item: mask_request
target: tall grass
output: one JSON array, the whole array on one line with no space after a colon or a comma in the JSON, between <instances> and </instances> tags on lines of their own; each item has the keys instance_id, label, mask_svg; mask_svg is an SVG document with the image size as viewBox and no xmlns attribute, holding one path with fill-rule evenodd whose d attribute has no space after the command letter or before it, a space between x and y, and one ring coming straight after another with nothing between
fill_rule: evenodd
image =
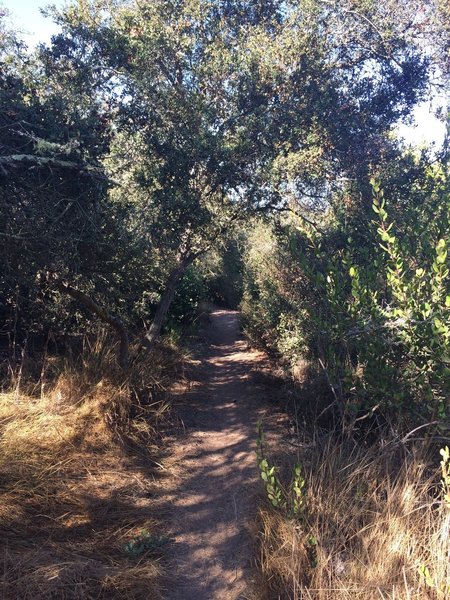
<instances>
[{"instance_id":1,"label":"tall grass","mask_svg":"<svg viewBox=\"0 0 450 600\"><path fill-rule=\"evenodd\" d=\"M158 469L157 424L168 408L162 393L176 373L177 358L172 351L140 357L127 374L119 373L115 365L115 351L108 339L101 336L87 345L77 360L47 358L48 366L39 385L21 377L22 386L0 396L0 477L1 481L0 524L2 568L0 596L7 599L66 600L98 598L111 599L161 598L157 582L160 570L158 555L150 551L138 557L127 556L125 545L143 530L156 539L160 534L160 526L155 516L152 499L160 473Z\"/></svg>"},{"instance_id":2,"label":"tall grass","mask_svg":"<svg viewBox=\"0 0 450 600\"><path fill-rule=\"evenodd\" d=\"M316 431L316 435L303 439L302 450L296 458L302 462L307 483L307 507L303 519L293 519L266 504L260 509L261 541L261 565L269 598L288 600L310 599L315 600L436 600L450 598L450 510L443 500L439 485L439 454L430 462L430 455L419 449L412 450L393 445L368 447L337 436Z\"/></svg>"}]
</instances>

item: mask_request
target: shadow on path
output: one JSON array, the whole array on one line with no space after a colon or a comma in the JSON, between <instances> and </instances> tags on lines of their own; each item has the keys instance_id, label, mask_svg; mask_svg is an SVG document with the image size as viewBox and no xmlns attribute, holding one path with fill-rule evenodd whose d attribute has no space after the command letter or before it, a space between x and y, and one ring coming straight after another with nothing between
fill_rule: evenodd
<instances>
[{"instance_id":1,"label":"shadow on path","mask_svg":"<svg viewBox=\"0 0 450 600\"><path fill-rule=\"evenodd\" d=\"M251 375L253 370L262 368L266 360L262 353L249 349L239 333L238 312L216 309L211 315L211 324L205 334L207 344L198 350L192 375L193 381L191 388L181 397L174 399L175 413L184 426L184 432L173 440L173 457L176 473L171 482L168 505L169 533L175 539L170 551L169 576L165 582L166 600L237 600L249 597L252 584L251 560L254 550L249 529L254 518L257 504L256 495L260 490L255 455L256 422L265 413L264 386L256 386Z\"/></svg>"}]
</instances>

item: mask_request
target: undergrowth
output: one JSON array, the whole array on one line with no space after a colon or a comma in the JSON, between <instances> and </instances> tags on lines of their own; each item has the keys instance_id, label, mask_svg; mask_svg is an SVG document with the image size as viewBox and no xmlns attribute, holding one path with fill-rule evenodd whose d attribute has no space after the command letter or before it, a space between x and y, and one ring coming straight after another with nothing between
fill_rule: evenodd
<instances>
[{"instance_id":1,"label":"undergrowth","mask_svg":"<svg viewBox=\"0 0 450 600\"><path fill-rule=\"evenodd\" d=\"M3 561L0 594L1 598L30 600L121 599L161 598L157 580L160 574L159 557L162 546L161 527L154 515L153 497L160 473L157 425L168 409L163 392L177 373L180 360L174 349L162 348L149 357L141 356L126 374L119 373L115 365L115 353L108 338L101 338L85 347L80 359L75 360L47 357L47 366L38 385L25 377L13 390L0 394L0 476L2 483L0 510L0 530ZM136 553L136 540L141 540L142 530L146 532L146 542Z\"/></svg>"},{"instance_id":2,"label":"undergrowth","mask_svg":"<svg viewBox=\"0 0 450 600\"><path fill-rule=\"evenodd\" d=\"M448 459L443 449L441 471L438 466L439 460L420 448L406 448L393 444L367 446L331 433L316 430L315 435L301 434L298 444L302 447L297 456L292 456L292 463L301 461L303 465L304 489L304 504L300 514L285 506L274 506L270 501L260 509L261 566L269 598L328 600L443 600L450 597L450 512L446 494L448 490Z\"/></svg>"}]
</instances>

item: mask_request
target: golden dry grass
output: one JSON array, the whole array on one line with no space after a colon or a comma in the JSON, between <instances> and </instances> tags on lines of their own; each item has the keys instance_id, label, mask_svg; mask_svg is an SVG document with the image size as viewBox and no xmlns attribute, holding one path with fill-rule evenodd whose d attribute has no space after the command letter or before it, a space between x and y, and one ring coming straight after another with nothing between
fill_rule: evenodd
<instances>
[{"instance_id":1,"label":"golden dry grass","mask_svg":"<svg viewBox=\"0 0 450 600\"><path fill-rule=\"evenodd\" d=\"M450 597L450 511L439 494L439 455L431 469L420 452L400 452L398 448L366 448L327 436L308 441L298 458L304 463L307 482L307 512L303 520L292 519L266 505L260 511L260 532L261 565L269 598L288 600L444 600ZM419 570L425 567L429 569L429 582Z\"/></svg>"},{"instance_id":2,"label":"golden dry grass","mask_svg":"<svg viewBox=\"0 0 450 600\"><path fill-rule=\"evenodd\" d=\"M112 352L98 344L86 353L84 361L64 368L62 373L54 382L46 381L46 393L40 397L25 395L18 390L0 395L0 478L1 482L0 529L3 562L0 597L10 600L138 599L161 598L157 583L160 573L159 557L153 550L132 558L125 552L124 545L144 529L156 539L164 533L155 516L153 496L160 476L155 435L158 423L167 408L162 392L169 382L167 372L176 370L175 358L168 355L140 359L126 376L117 372ZM139 447L140 456L131 449Z\"/></svg>"}]
</instances>

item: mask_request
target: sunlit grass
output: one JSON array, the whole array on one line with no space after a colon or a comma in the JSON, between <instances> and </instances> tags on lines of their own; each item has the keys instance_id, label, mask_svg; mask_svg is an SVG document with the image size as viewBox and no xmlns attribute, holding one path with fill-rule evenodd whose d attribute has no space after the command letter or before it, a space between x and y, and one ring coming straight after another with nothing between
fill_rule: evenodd
<instances>
[{"instance_id":1,"label":"sunlit grass","mask_svg":"<svg viewBox=\"0 0 450 600\"><path fill-rule=\"evenodd\" d=\"M141 357L127 374L118 373L115 367L114 349L99 343L84 355L83 361L61 364L59 376L46 382L45 393L37 397L22 393L20 388L0 395L0 479L2 483L0 506L0 533L2 541L2 571L0 597L9 599L64 600L96 598L115 599L160 598L158 583L160 572L158 556L151 552L138 558L129 557L123 548L143 529L158 538L163 532L154 514L152 497L159 474L151 457L158 457L155 436L157 424L168 408L162 392L170 382L165 369L177 370L174 355ZM140 457L130 450L140 445ZM24 392L31 387L24 383Z\"/></svg>"},{"instance_id":2,"label":"sunlit grass","mask_svg":"<svg viewBox=\"0 0 450 600\"><path fill-rule=\"evenodd\" d=\"M439 494L439 457L432 468L421 451L411 452L401 448L394 449L366 448L328 435L324 438L316 437L299 458L304 462L307 481L308 506L306 519L302 524L265 505L260 511L261 533L261 564L270 597L287 599L342 600L405 600L444 599L450 597L450 511Z\"/></svg>"}]
</instances>

